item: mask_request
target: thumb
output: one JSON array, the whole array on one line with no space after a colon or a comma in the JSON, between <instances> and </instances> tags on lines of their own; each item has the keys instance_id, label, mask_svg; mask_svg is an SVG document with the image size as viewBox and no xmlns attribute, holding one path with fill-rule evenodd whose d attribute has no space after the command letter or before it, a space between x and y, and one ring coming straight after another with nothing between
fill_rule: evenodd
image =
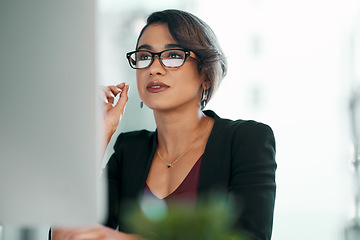
<instances>
[{"instance_id":1,"label":"thumb","mask_svg":"<svg viewBox=\"0 0 360 240\"><path fill-rule=\"evenodd\" d=\"M128 100L128 97L129 85L126 85L121 93L118 101L114 107L114 109L122 115L124 112L125 106Z\"/></svg>"}]
</instances>

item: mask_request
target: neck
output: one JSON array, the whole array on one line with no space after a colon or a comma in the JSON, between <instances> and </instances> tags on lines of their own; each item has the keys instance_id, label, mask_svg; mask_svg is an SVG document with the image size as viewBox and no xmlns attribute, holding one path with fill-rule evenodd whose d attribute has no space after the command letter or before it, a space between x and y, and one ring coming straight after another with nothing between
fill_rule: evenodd
<instances>
[{"instance_id":1,"label":"neck","mask_svg":"<svg viewBox=\"0 0 360 240\"><path fill-rule=\"evenodd\" d=\"M154 115L157 127L158 135L158 146L160 150L168 155L178 155L199 137L199 136L206 126L208 122L204 119L207 118L200 109L195 109L195 110L183 112L176 111L172 112L168 112L154 111Z\"/></svg>"}]
</instances>

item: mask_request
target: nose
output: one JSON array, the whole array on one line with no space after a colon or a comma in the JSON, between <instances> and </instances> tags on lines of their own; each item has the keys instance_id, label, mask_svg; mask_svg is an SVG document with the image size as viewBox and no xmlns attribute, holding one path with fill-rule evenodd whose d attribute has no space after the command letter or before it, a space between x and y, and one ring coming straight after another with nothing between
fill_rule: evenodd
<instances>
[{"instance_id":1,"label":"nose","mask_svg":"<svg viewBox=\"0 0 360 240\"><path fill-rule=\"evenodd\" d=\"M149 67L150 73L152 75L161 75L165 74L166 69L165 68L161 63L159 58L158 56L154 56L154 59L152 63Z\"/></svg>"}]
</instances>

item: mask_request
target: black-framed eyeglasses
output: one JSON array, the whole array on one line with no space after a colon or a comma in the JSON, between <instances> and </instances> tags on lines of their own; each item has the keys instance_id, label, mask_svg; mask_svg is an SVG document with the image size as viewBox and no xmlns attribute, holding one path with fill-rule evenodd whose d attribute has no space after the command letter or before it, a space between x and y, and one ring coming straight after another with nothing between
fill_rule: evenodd
<instances>
[{"instance_id":1,"label":"black-framed eyeglasses","mask_svg":"<svg viewBox=\"0 0 360 240\"><path fill-rule=\"evenodd\" d=\"M141 69L148 68L153 62L156 55L164 67L171 68L177 68L182 66L186 60L191 54L191 52L187 50L177 49L169 49L156 53L145 50L134 51L127 53L126 56L128 60L131 67L135 69Z\"/></svg>"}]
</instances>

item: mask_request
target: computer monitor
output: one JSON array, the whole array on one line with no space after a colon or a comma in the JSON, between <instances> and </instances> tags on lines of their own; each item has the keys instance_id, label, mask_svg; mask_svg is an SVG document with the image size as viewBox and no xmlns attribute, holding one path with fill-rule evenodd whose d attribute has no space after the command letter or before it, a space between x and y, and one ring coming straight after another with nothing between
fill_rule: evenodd
<instances>
[{"instance_id":1,"label":"computer monitor","mask_svg":"<svg viewBox=\"0 0 360 240\"><path fill-rule=\"evenodd\" d=\"M95 31L95 0L81 1L49 1L45 0L13 1L0 2L0 141L0 225L36 226L45 224L68 225L93 223L102 221L105 211L106 182L100 181L101 139L99 124L101 119L100 108L97 97Z\"/></svg>"}]
</instances>

